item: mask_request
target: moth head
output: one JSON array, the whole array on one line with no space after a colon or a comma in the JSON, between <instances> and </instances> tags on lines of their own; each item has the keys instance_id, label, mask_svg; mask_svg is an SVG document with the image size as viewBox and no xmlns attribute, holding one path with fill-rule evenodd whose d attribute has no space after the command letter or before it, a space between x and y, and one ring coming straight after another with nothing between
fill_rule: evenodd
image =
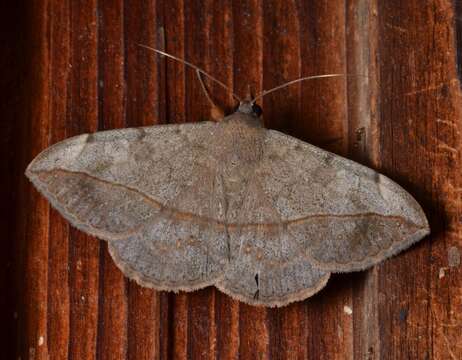
<instances>
[{"instance_id":1,"label":"moth head","mask_svg":"<svg viewBox=\"0 0 462 360\"><path fill-rule=\"evenodd\" d=\"M241 113L250 115L256 118L258 118L262 115L262 111L261 107L254 102L245 100L240 102L237 111Z\"/></svg>"}]
</instances>

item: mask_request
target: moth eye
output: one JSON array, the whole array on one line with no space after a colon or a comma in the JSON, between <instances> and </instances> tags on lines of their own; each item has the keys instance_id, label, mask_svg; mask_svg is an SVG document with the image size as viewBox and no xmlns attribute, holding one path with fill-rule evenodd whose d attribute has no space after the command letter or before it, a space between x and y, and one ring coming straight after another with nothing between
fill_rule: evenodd
<instances>
[{"instance_id":1,"label":"moth eye","mask_svg":"<svg viewBox=\"0 0 462 360\"><path fill-rule=\"evenodd\" d=\"M256 104L252 104L252 109L254 113L257 117L260 117L262 114L262 110L260 106Z\"/></svg>"}]
</instances>

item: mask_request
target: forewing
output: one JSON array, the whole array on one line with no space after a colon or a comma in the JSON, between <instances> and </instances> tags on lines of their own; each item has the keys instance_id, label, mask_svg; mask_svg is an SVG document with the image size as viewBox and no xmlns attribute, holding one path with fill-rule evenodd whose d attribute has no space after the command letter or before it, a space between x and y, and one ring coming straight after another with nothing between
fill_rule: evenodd
<instances>
[{"instance_id":1,"label":"forewing","mask_svg":"<svg viewBox=\"0 0 462 360\"><path fill-rule=\"evenodd\" d=\"M280 215L293 239L300 247L305 248L316 266L328 271L355 271L371 266L406 248L429 233L427 220L421 208L412 196L388 178L366 167L278 132L270 130L266 135L263 159L256 172L256 177L261 179L263 190L270 197L275 209Z\"/></svg>"},{"instance_id":2,"label":"forewing","mask_svg":"<svg viewBox=\"0 0 462 360\"><path fill-rule=\"evenodd\" d=\"M187 290L205 286L222 274L222 269L228 258L226 235L220 222L224 200L219 177L216 172L209 139L214 136L217 127L212 123L158 126L145 128L116 130L80 136L63 141L42 152L28 167L26 174L57 210L75 226L86 232L111 242L110 247L118 265L136 279L154 287L173 290L183 289Z\"/></svg>"},{"instance_id":3,"label":"forewing","mask_svg":"<svg viewBox=\"0 0 462 360\"><path fill-rule=\"evenodd\" d=\"M113 130L81 135L60 142L47 149L37 156L28 168L27 173L32 178L35 173L57 169L64 170L71 172L88 174L101 180L129 187L135 189L159 202L162 206L166 205L182 191L185 184L192 178L192 174L196 169L198 163L211 169L216 168L213 152L215 134L221 129L214 123L206 122L192 124L172 125L162 125L149 127Z\"/></svg>"}]
</instances>

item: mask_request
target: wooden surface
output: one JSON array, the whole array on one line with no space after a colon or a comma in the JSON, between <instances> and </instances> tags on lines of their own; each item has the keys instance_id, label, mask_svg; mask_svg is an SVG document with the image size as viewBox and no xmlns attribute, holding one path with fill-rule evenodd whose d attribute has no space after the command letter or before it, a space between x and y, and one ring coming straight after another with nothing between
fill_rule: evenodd
<instances>
[{"instance_id":1,"label":"wooden surface","mask_svg":"<svg viewBox=\"0 0 462 360\"><path fill-rule=\"evenodd\" d=\"M0 257L1 359L167 359L172 358L219 359L462 359L462 276L460 257L462 250L462 215L461 156L462 106L459 77L462 6L459 0L318 0L162 1L32 0L1 5L2 47L2 119L0 123L1 245ZM45 147L67 137L89 131L171 122L199 121L210 117L210 109L192 72L136 46L140 43L157 47L195 63L234 88L238 94L245 94L248 84L257 92L300 76L339 72L366 76L316 80L291 87L263 99L265 125L369 165L396 180L419 200L429 217L433 235L402 254L366 272L334 276L323 291L309 300L278 309L256 308L241 304L211 288L189 294L156 293L126 280L114 266L105 244L70 227L28 183L23 173L28 162ZM229 95L212 85L215 98L229 110L234 106Z\"/></svg>"}]
</instances>

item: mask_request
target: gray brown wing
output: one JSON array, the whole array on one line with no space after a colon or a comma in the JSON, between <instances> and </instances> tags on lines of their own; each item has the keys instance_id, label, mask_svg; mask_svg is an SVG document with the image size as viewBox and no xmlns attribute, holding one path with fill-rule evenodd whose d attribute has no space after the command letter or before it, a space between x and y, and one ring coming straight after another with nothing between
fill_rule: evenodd
<instances>
[{"instance_id":1,"label":"gray brown wing","mask_svg":"<svg viewBox=\"0 0 462 360\"><path fill-rule=\"evenodd\" d=\"M408 247L429 233L428 222L419 204L401 187L386 177L362 165L333 154L276 131L268 131L265 142L263 161L256 172L256 177L260 179L264 192L270 196L276 210L287 225L287 231L300 248L304 248L316 267L329 271L355 271L371 266Z\"/></svg>"},{"instance_id":2,"label":"gray brown wing","mask_svg":"<svg viewBox=\"0 0 462 360\"><path fill-rule=\"evenodd\" d=\"M232 252L231 262L223 278L215 284L220 290L241 301L254 305L272 306L284 306L292 302L306 299L321 290L327 283L330 273L319 269L312 265L289 236L286 229L282 226L260 226L233 227L229 232Z\"/></svg>"},{"instance_id":3,"label":"gray brown wing","mask_svg":"<svg viewBox=\"0 0 462 360\"><path fill-rule=\"evenodd\" d=\"M284 306L291 302L305 299L322 289L326 284L330 274L313 266L306 255L306 251L292 238L281 218L272 205L270 196L264 193L259 178L253 176L247 185L237 217L233 217L235 222L227 225L230 247L230 264L225 272L224 277L215 284L219 289L237 299L253 305L276 306Z\"/></svg>"},{"instance_id":4,"label":"gray brown wing","mask_svg":"<svg viewBox=\"0 0 462 360\"><path fill-rule=\"evenodd\" d=\"M44 151L29 165L26 174L57 210L75 226L84 231L110 242L110 250L117 264L130 276L146 285L162 289L175 290L190 290L209 285L221 275L228 260L228 250L226 234L220 221L223 196L220 186L220 178L216 176L207 141L217 128L211 123L162 126L146 128L117 130L79 136L59 143Z\"/></svg>"}]
</instances>

